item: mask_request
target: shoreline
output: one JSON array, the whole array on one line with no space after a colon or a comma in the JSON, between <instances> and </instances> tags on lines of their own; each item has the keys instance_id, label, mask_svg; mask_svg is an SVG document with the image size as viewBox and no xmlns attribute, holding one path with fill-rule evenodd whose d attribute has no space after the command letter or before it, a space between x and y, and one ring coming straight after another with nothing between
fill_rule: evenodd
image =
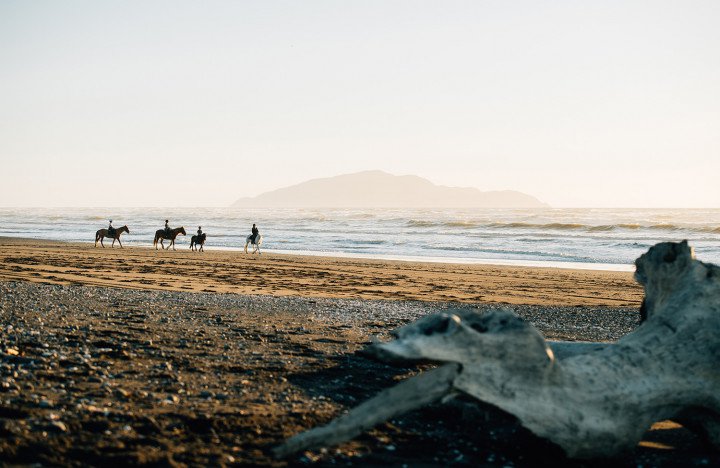
<instances>
[{"instance_id":1,"label":"shoreline","mask_svg":"<svg viewBox=\"0 0 720 468\"><path fill-rule=\"evenodd\" d=\"M519 304L561 306L638 307L642 299L642 290L629 272L501 265L445 263L270 253L266 252L259 256L236 251L209 249L204 252L193 252L184 246L175 251L163 251L145 247L95 248L92 244L7 237L0 237L0 281L16 280L57 284L80 284L138 289L315 297L432 301L469 303Z\"/></svg>"},{"instance_id":2,"label":"shoreline","mask_svg":"<svg viewBox=\"0 0 720 468\"><path fill-rule=\"evenodd\" d=\"M342 258L352 258L364 260L386 260L404 262L481 265L549 268L580 270L634 272L635 268L634 264L593 262L586 262L551 260L531 260L504 258L467 258L452 256L429 256L361 253L357 252L308 250L263 249L263 252L281 255L293 255L300 256ZM11 236L0 233L0 240L5 238L32 241L62 242L70 244L89 245L94 245L93 241L80 241ZM211 249L216 251L237 252L244 252L244 247L211 246ZM128 248L153 248L152 243L148 242L133 242ZM181 238L181 245L189 245L189 235L186 242Z\"/></svg>"},{"instance_id":3,"label":"shoreline","mask_svg":"<svg viewBox=\"0 0 720 468\"><path fill-rule=\"evenodd\" d=\"M387 260L401 262L426 263L434 263L455 265L459 264L468 265L507 266L533 268L576 270L604 271L635 272L635 266L630 264L592 263L553 261L545 261L502 259L491 259L448 257L427 257L404 255L370 254L339 252L303 251L294 251L278 249L273 249L266 252L282 255L292 255L358 259L365 260ZM242 251L243 249L226 248L221 247L217 249L232 251Z\"/></svg>"}]
</instances>

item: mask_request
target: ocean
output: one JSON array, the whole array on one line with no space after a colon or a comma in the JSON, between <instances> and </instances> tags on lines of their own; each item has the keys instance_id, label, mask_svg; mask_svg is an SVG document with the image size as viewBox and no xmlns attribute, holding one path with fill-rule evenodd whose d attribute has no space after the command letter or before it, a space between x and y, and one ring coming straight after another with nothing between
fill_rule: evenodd
<instances>
[{"instance_id":1,"label":"ocean","mask_svg":"<svg viewBox=\"0 0 720 468\"><path fill-rule=\"evenodd\" d=\"M0 236L9 236L93 243L96 230L106 227L111 218L115 227L128 226L131 234L123 234L122 240L125 246L151 246L155 230L163 227L165 218L170 219L171 226L185 226L188 236L178 238L178 248L188 248L190 239L200 224L207 235L206 249L242 249L253 222L257 224L263 237L263 249L269 252L442 262L481 263L632 271L634 260L656 242L689 240L700 260L720 264L720 209L465 209L459 210L437 209L286 209L180 208L0 208Z\"/></svg>"}]
</instances>

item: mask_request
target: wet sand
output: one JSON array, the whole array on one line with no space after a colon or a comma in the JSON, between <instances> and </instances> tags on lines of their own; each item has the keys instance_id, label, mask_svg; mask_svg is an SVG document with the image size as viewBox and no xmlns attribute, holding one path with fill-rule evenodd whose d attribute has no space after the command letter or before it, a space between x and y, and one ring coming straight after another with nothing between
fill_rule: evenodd
<instances>
[{"instance_id":1,"label":"wet sand","mask_svg":"<svg viewBox=\"0 0 720 468\"><path fill-rule=\"evenodd\" d=\"M486 405L457 401L433 404L390 421L339 447L302 453L288 460L273 460L269 450L290 435L326 422L396 382L426 367L389 367L356 353L374 337L386 340L390 330L432 312L464 303L482 310L504 302L550 339L613 341L637 327L640 290L625 273L428 264L267 255L251 257L235 252L156 252L149 249L100 250L86 245L0 239L0 463L59 465L209 465L284 466L288 465L489 466L588 465L565 457L559 449L522 429L512 417ZM720 456L703 446L699 439L673 422L656 424L638 448L618 459L593 462L623 466L709 466L720 464ZM378 281L393 282L387 289L378 288Z\"/></svg>"},{"instance_id":2,"label":"wet sand","mask_svg":"<svg viewBox=\"0 0 720 468\"><path fill-rule=\"evenodd\" d=\"M447 264L271 254L251 255L235 251L213 251L210 245L204 253L189 251L187 243L180 244L177 251L162 251L149 248L94 248L92 244L76 244L0 237L0 279L60 284L78 284L139 289L314 297L497 303L564 306L638 307L642 298L642 290L633 280L632 273L620 272L482 265Z\"/></svg>"}]
</instances>

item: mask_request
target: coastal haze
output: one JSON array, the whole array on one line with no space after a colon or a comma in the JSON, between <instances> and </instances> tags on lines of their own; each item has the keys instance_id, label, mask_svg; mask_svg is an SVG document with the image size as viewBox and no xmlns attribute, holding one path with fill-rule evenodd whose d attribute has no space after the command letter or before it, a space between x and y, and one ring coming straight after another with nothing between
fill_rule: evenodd
<instances>
[{"instance_id":1,"label":"coastal haze","mask_svg":"<svg viewBox=\"0 0 720 468\"><path fill-rule=\"evenodd\" d=\"M720 3L715 1L545 2L459 1L439 2L211 2L207 5L193 2L30 2L10 0L0 2L0 160L0 205L5 207L152 206L171 207L226 206L237 200L317 178L377 169L400 175L416 175L439 185L525 192L554 207L709 208L718 207L720 162L720 67L718 59Z\"/></svg>"},{"instance_id":2,"label":"coastal haze","mask_svg":"<svg viewBox=\"0 0 720 468\"><path fill-rule=\"evenodd\" d=\"M482 192L475 188L466 188L438 186L423 178L411 175L397 176L380 171L367 171L358 173L311 180L294 186L279 189L250 198L241 198L232 205L236 207L312 208L456 208L538 208L549 207L532 196L512 190Z\"/></svg>"},{"instance_id":3,"label":"coastal haze","mask_svg":"<svg viewBox=\"0 0 720 468\"><path fill-rule=\"evenodd\" d=\"M116 227L127 225L131 231L121 239L125 246L150 247L155 233L168 218L172 227L184 227L189 236L176 239L179 248L187 248L189 237L201 226L210 249L241 250L253 224L257 224L263 237L263 248L266 252L453 263L495 264L631 271L636 258L657 242L688 240L701 260L720 263L720 209L623 209L553 208L529 194L513 191L481 191L477 189L439 186L417 176L397 176L381 171L365 171L326 178L315 179L248 198L240 198L228 208L0 208L0 236L89 243L94 241L94 233L112 219Z\"/></svg>"}]
</instances>

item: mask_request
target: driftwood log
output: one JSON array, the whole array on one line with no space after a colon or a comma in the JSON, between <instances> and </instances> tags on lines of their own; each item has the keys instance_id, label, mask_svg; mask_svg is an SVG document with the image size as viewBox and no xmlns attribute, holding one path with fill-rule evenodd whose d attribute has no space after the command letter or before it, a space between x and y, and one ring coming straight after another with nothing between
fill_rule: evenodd
<instances>
[{"instance_id":1,"label":"driftwood log","mask_svg":"<svg viewBox=\"0 0 720 468\"><path fill-rule=\"evenodd\" d=\"M430 315L395 331L396 340L371 345L368 352L385 361L433 360L444 364L429 372L422 373L386 390L323 427L312 429L291 438L275 449L275 456L284 457L305 449L334 445L350 439L368 429L397 415L460 392L496 406L517 417L520 423L537 435L558 444L571 458L609 457L634 448L654 422L672 418L699 434L716 447L720 447L720 268L694 259L692 251L685 242L657 244L637 260L635 278L644 287L645 296L641 312L644 320L636 330L612 344L547 342L535 328L505 309L481 314L471 310L459 310Z\"/></svg>"}]
</instances>

